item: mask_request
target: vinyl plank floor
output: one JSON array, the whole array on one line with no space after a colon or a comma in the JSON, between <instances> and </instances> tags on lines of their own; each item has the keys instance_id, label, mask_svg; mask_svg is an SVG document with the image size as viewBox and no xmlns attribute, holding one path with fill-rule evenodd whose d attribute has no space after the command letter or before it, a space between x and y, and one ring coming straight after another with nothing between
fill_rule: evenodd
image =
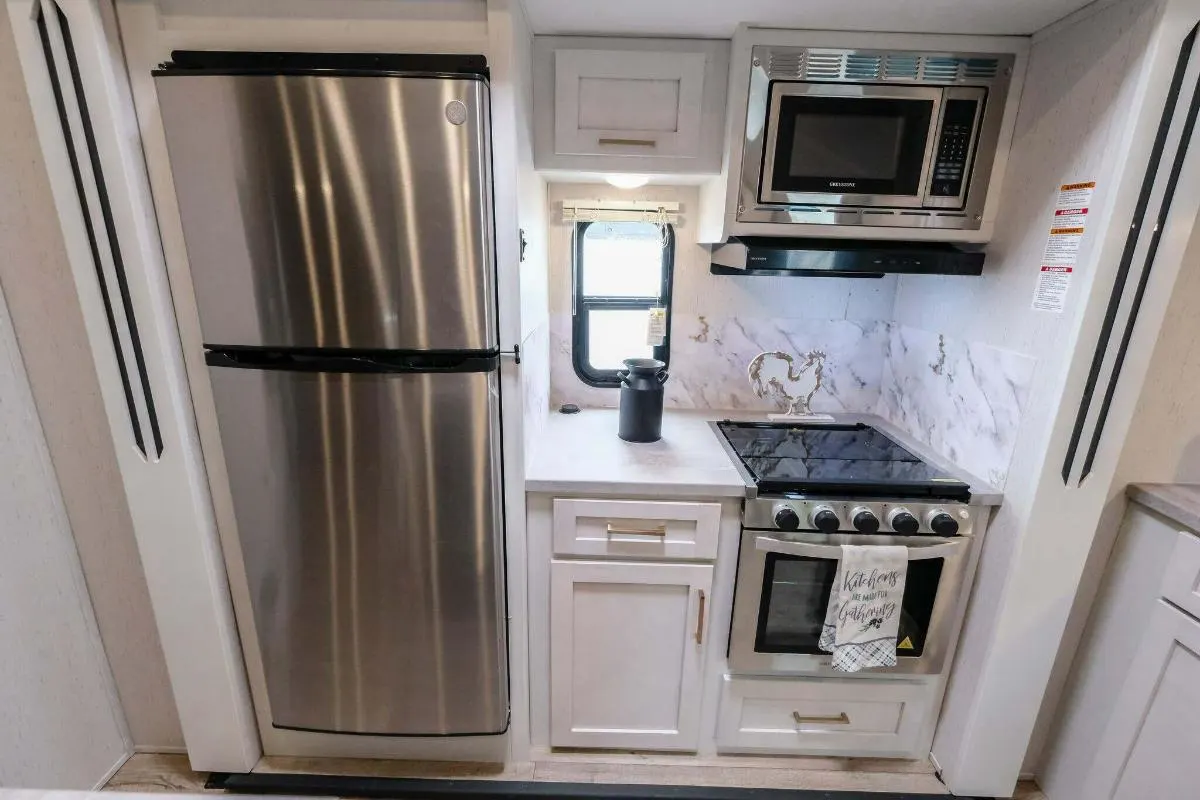
<instances>
[{"instance_id":1,"label":"vinyl plank floor","mask_svg":"<svg viewBox=\"0 0 1200 800\"><path fill-rule=\"evenodd\" d=\"M926 762L882 759L750 757L704 758L663 754L619 753L540 753L534 763L514 766L450 762L425 762L361 759L266 757L253 770L264 773L294 773L406 778L439 778L611 784L642 784L794 789L829 791L883 791L949 795ZM191 771L186 755L134 754L107 784L104 792L189 794L212 793L203 788L208 774ZM1047 800L1033 782L1021 782L1013 800Z\"/></svg>"}]
</instances>

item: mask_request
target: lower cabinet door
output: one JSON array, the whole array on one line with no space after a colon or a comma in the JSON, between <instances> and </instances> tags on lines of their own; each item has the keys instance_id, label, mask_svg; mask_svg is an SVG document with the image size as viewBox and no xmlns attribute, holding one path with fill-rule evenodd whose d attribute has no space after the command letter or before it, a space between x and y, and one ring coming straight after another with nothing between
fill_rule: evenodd
<instances>
[{"instance_id":1,"label":"lower cabinet door","mask_svg":"<svg viewBox=\"0 0 1200 800\"><path fill-rule=\"evenodd\" d=\"M712 565L555 561L551 565L551 705L550 738L552 746L695 751L698 744L700 703L704 654L709 638L705 629L713 569Z\"/></svg>"},{"instance_id":2,"label":"lower cabinet door","mask_svg":"<svg viewBox=\"0 0 1200 800\"><path fill-rule=\"evenodd\" d=\"M1200 622L1161 600L1155 606L1122 689L1114 700L1112 715L1097 751L1083 796L1091 800L1178 800L1200 796Z\"/></svg>"}]
</instances>

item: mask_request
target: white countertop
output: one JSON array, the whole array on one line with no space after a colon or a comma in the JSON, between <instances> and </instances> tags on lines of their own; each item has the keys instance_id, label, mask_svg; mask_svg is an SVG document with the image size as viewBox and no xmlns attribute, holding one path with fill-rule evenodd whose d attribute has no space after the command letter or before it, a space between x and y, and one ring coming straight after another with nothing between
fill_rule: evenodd
<instances>
[{"instance_id":1,"label":"white countertop","mask_svg":"<svg viewBox=\"0 0 1200 800\"><path fill-rule=\"evenodd\" d=\"M745 497L747 488L732 460L709 425L709 420L726 418L723 414L672 410L664 412L662 440L652 443L629 443L617 437L618 413L616 409L590 409L571 415L553 412L526 465L526 491L663 495L694 497Z\"/></svg>"},{"instance_id":2,"label":"white countertop","mask_svg":"<svg viewBox=\"0 0 1200 800\"><path fill-rule=\"evenodd\" d=\"M1200 533L1200 485L1190 484L1159 484L1139 483L1128 486L1127 493L1129 498L1169 518L1183 527Z\"/></svg>"},{"instance_id":3,"label":"white countertop","mask_svg":"<svg viewBox=\"0 0 1200 800\"><path fill-rule=\"evenodd\" d=\"M665 410L662 439L654 443L629 443L617 437L618 413L615 409L587 409L571 416L553 412L526 462L526 490L531 492L696 497L746 497L749 488L709 422L715 420L767 421L765 414L708 410ZM1003 495L979 479L955 467L879 417L855 414L834 416L838 422L871 424L923 459L971 485L971 505L999 506Z\"/></svg>"}]
</instances>

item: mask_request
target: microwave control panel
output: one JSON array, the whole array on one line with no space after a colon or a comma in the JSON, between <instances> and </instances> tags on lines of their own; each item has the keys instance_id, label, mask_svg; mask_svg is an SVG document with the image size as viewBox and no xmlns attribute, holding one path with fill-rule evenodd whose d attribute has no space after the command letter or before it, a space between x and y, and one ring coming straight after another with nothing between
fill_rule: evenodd
<instances>
[{"instance_id":1,"label":"microwave control panel","mask_svg":"<svg viewBox=\"0 0 1200 800\"><path fill-rule=\"evenodd\" d=\"M950 99L946 101L940 138L938 144L930 193L939 197L959 197L963 192L964 181L968 172L975 122L981 103L973 99Z\"/></svg>"}]
</instances>

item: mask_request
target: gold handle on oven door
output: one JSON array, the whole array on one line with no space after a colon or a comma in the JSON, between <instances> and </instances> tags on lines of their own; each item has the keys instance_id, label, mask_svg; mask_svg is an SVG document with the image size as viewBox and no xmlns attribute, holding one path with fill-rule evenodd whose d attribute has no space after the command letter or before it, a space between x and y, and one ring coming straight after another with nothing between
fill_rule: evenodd
<instances>
[{"instance_id":1,"label":"gold handle on oven door","mask_svg":"<svg viewBox=\"0 0 1200 800\"><path fill-rule=\"evenodd\" d=\"M797 725L804 724L825 724L850 725L850 720L846 712L842 712L836 715L820 716L808 716L802 715L797 711L793 711L792 716L794 721Z\"/></svg>"},{"instance_id":2,"label":"gold handle on oven door","mask_svg":"<svg viewBox=\"0 0 1200 800\"><path fill-rule=\"evenodd\" d=\"M607 525L607 535L619 534L632 535L642 535L663 537L667 536L666 523L648 529L617 526L610 522Z\"/></svg>"},{"instance_id":3,"label":"gold handle on oven door","mask_svg":"<svg viewBox=\"0 0 1200 800\"><path fill-rule=\"evenodd\" d=\"M657 144L656 140L646 139L616 138L602 137L598 139L598 144L604 146L621 146L644 147L655 148Z\"/></svg>"},{"instance_id":4,"label":"gold handle on oven door","mask_svg":"<svg viewBox=\"0 0 1200 800\"><path fill-rule=\"evenodd\" d=\"M697 645L702 644L704 632L705 608L706 598L704 590L700 589L698 592L698 608L697 627L695 633L695 638Z\"/></svg>"}]
</instances>

